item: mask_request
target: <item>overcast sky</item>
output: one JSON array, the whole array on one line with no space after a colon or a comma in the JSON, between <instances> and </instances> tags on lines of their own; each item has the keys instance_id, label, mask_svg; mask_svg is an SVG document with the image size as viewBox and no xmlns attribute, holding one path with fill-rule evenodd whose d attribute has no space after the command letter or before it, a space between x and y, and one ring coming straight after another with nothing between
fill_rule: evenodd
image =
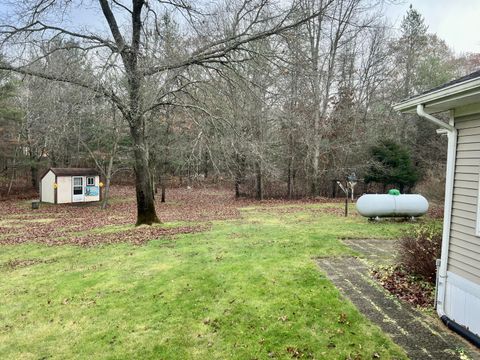
<instances>
[{"instance_id":1,"label":"overcast sky","mask_svg":"<svg viewBox=\"0 0 480 360\"><path fill-rule=\"evenodd\" d=\"M390 20L395 28L399 28L403 17L408 9L410 4L423 15L431 33L436 33L440 38L444 39L451 48L458 54L466 52L480 52L480 0L385 0L386 4L384 10L385 14ZM91 27L96 27L97 23L101 21L103 26L104 18L97 17L97 13L90 10L81 9L77 9L75 19L71 19L78 24L87 24ZM6 15L7 11L6 1L0 0L0 15Z\"/></svg>"},{"instance_id":2,"label":"overcast sky","mask_svg":"<svg viewBox=\"0 0 480 360\"><path fill-rule=\"evenodd\" d=\"M448 45L458 53L467 52L480 52L480 0L413 0L409 1L387 0L390 4L386 6L386 15L393 21L395 26L399 27L403 17L407 10L410 4L424 16L425 21L429 28L429 32L434 33L446 41Z\"/></svg>"}]
</instances>

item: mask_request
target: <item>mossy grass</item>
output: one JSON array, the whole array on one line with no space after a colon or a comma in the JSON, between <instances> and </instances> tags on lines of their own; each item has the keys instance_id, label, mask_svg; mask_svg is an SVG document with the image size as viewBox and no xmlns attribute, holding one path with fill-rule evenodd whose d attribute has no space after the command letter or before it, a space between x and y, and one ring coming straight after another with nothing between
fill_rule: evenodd
<instances>
[{"instance_id":1,"label":"mossy grass","mask_svg":"<svg viewBox=\"0 0 480 360\"><path fill-rule=\"evenodd\" d=\"M352 251L338 240L345 237L395 238L411 224L393 222L371 223L360 217L344 218L334 214L309 211L327 206L323 204L300 207L298 211L279 214L259 206L243 210L241 219L213 222L209 231L163 239L153 239L145 245L115 244L88 247L27 244L1 247L0 265L21 259L42 260L25 262L30 266L0 267L0 359L74 358L145 359L289 359L296 357L323 359L363 358L402 359L407 357L403 351L375 326L362 316L350 302L344 299L315 263L315 257L353 255ZM108 227L100 231L109 232L122 229Z\"/></svg>"}]
</instances>

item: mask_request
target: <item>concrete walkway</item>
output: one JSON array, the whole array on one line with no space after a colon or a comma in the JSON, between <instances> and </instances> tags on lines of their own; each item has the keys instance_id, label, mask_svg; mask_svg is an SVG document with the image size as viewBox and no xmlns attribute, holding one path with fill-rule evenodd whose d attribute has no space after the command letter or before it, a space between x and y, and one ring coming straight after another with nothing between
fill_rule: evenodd
<instances>
[{"instance_id":1,"label":"concrete walkway","mask_svg":"<svg viewBox=\"0 0 480 360\"><path fill-rule=\"evenodd\" d=\"M388 293L371 278L366 260L378 264L384 264L391 261L394 253L394 240L344 240L346 244L362 254L362 259L353 257L320 258L317 261L322 270L326 272L327 276L356 307L368 318L377 325L399 345L404 348L410 359L433 359L437 360L450 359L480 359L480 353L473 347L458 336L443 326L440 321L415 309L408 304L397 299Z\"/></svg>"}]
</instances>

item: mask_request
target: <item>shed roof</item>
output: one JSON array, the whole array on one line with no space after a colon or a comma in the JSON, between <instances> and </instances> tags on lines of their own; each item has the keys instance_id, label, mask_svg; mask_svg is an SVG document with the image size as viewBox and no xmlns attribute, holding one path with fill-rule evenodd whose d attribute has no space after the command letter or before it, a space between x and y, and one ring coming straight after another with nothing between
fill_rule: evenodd
<instances>
[{"instance_id":1,"label":"shed roof","mask_svg":"<svg viewBox=\"0 0 480 360\"><path fill-rule=\"evenodd\" d=\"M55 168L51 167L42 175L42 179L49 171L52 171L55 175L60 176L98 176L99 174L98 170L94 168Z\"/></svg>"},{"instance_id":2,"label":"shed roof","mask_svg":"<svg viewBox=\"0 0 480 360\"><path fill-rule=\"evenodd\" d=\"M456 79L406 99L394 105L394 109L404 112L415 112L415 109L418 104L423 104L428 112L437 112L449 110L458 106L468 105L472 103L479 103L480 99L480 69L469 74Z\"/></svg>"}]
</instances>

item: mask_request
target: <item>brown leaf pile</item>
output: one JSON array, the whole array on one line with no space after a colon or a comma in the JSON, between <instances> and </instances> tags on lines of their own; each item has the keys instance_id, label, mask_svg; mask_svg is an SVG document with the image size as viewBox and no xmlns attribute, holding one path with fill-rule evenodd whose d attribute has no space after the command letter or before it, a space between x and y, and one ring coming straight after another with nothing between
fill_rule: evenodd
<instances>
[{"instance_id":1,"label":"brown leaf pile","mask_svg":"<svg viewBox=\"0 0 480 360\"><path fill-rule=\"evenodd\" d=\"M210 227L209 221L236 218L240 216L239 205L228 192L221 190L201 190L173 189L167 193L167 203L161 203L158 199L156 205L159 216L163 222L181 221L196 223L172 227L165 227L161 225L132 227L136 220L136 209L134 189L130 187L112 187L111 205L105 210L101 209L99 203L79 204L62 204L56 205L44 204L37 210L32 210L29 201L20 201L16 198L0 202L0 244L15 244L29 242L36 242L50 245L73 244L84 246L102 244L125 242L136 244L142 244L149 240L161 237L170 237L176 235L204 231Z\"/></svg>"},{"instance_id":2,"label":"brown leaf pile","mask_svg":"<svg viewBox=\"0 0 480 360\"><path fill-rule=\"evenodd\" d=\"M444 213L444 207L440 205L436 205L434 204L429 207L428 214L431 218L436 219L443 219Z\"/></svg>"},{"instance_id":3,"label":"brown leaf pile","mask_svg":"<svg viewBox=\"0 0 480 360\"><path fill-rule=\"evenodd\" d=\"M378 267L372 271L372 276L388 291L398 298L411 304L423 308L428 308L433 306L434 298L434 285L421 279L421 278L410 275L399 267L390 266L386 267Z\"/></svg>"},{"instance_id":4,"label":"brown leaf pile","mask_svg":"<svg viewBox=\"0 0 480 360\"><path fill-rule=\"evenodd\" d=\"M112 186L110 205L106 210L102 210L99 203L65 204L54 205L50 204L42 204L38 210L32 210L30 202L16 198L0 202L0 244L15 244L29 242L35 242L50 245L73 244L84 246L124 242L140 244L152 239L208 230L211 221L240 218L239 208L254 204L260 204L265 209L272 209L278 205L287 204L298 205L312 203L322 203L330 200L322 198L289 201L279 200L265 200L260 202L250 199L236 200L231 190L212 188L199 188L195 189L177 188L167 190L167 203L161 203L159 195L156 201L157 212L162 222L173 222L177 221L193 223L174 227L165 227L160 225L132 227L136 220L136 207L134 186ZM311 210L333 213L337 213L340 209L330 208ZM303 209L298 207L284 211L300 211Z\"/></svg>"}]
</instances>

